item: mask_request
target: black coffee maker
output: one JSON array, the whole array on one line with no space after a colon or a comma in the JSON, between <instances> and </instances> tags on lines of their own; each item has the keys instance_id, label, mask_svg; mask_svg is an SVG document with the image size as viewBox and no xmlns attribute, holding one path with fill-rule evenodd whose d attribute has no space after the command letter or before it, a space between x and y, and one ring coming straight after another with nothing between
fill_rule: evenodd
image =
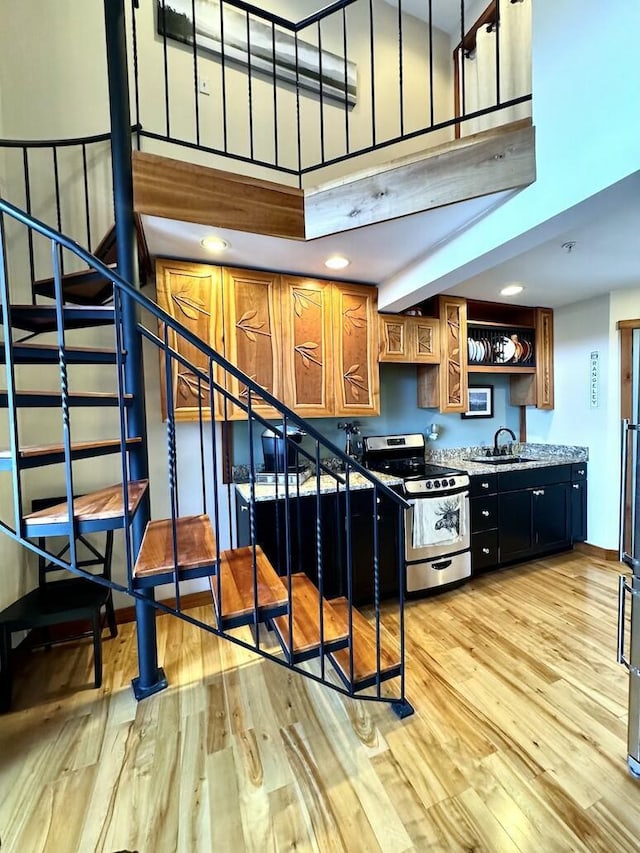
<instances>
[{"instance_id":1,"label":"black coffee maker","mask_svg":"<svg viewBox=\"0 0 640 853\"><path fill-rule=\"evenodd\" d=\"M261 436L264 460L264 471L272 473L283 473L293 471L297 471L300 466L297 446L301 443L306 433L295 427L287 427L286 438L269 429L265 430ZM278 428L283 432L282 426Z\"/></svg>"}]
</instances>

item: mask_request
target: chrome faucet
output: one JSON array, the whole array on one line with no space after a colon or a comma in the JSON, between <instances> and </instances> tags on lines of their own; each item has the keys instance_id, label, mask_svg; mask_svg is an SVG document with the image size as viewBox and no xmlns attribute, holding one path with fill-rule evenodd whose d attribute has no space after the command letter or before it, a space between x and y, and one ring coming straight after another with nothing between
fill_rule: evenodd
<instances>
[{"instance_id":1,"label":"chrome faucet","mask_svg":"<svg viewBox=\"0 0 640 853\"><path fill-rule=\"evenodd\" d=\"M514 432L509 428L505 427L501 427L495 432L494 439L493 455L496 456L500 455L500 451L498 447L498 440L500 433L505 432L509 433L513 441L516 441L516 436ZM503 448L503 453L506 453L506 448Z\"/></svg>"}]
</instances>

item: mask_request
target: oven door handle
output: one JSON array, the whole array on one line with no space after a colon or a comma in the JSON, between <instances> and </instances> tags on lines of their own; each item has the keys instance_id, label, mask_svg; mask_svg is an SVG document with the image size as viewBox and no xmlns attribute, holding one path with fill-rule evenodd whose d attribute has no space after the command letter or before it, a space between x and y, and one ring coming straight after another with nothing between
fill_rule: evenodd
<instances>
[{"instance_id":1,"label":"oven door handle","mask_svg":"<svg viewBox=\"0 0 640 853\"><path fill-rule=\"evenodd\" d=\"M409 505L409 508L413 507L416 502L420 500L431 499L445 498L460 495L462 495L463 501L468 501L469 497L469 490L467 485L458 489L440 493L429 492L418 494L414 494L410 496L405 494L405 499Z\"/></svg>"},{"instance_id":2,"label":"oven door handle","mask_svg":"<svg viewBox=\"0 0 640 853\"><path fill-rule=\"evenodd\" d=\"M449 568L452 564L452 559L440 561L431 564L431 568L437 571L441 571Z\"/></svg>"}]
</instances>

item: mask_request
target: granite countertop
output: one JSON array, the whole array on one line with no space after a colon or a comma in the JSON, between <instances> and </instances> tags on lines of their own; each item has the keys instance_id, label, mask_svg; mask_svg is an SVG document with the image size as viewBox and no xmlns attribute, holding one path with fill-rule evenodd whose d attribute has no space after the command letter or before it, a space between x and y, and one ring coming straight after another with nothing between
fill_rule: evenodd
<instances>
[{"instance_id":1,"label":"granite countertop","mask_svg":"<svg viewBox=\"0 0 640 853\"><path fill-rule=\"evenodd\" d=\"M486 455L487 447L479 447L455 448L433 451L429 457L429 461L435 464L446 464L458 469L465 471L470 475L479 475L500 472L518 471L560 465L570 464L588 461L588 449L584 447L551 445L527 443L513 443L513 455L531 458L531 461L512 464L493 465L470 461L471 458L480 457Z\"/></svg>"},{"instance_id":2,"label":"granite countertop","mask_svg":"<svg viewBox=\"0 0 640 853\"><path fill-rule=\"evenodd\" d=\"M278 486L272 485L255 485L255 498L257 502L278 499L285 500L285 490L283 485ZM315 495L316 491L317 479L312 475L299 489L295 486L289 486L289 495L290 499ZM373 488L373 484L362 475L358 473L351 473L349 479L350 490L361 490ZM320 494L335 493L337 485L335 479L326 473L320 477ZM390 486L402 484L403 479L384 474L376 474L370 473L384 485ZM250 501L251 491L250 483L235 483L236 492L246 501ZM339 484L340 491L344 490L344 486Z\"/></svg>"}]
</instances>

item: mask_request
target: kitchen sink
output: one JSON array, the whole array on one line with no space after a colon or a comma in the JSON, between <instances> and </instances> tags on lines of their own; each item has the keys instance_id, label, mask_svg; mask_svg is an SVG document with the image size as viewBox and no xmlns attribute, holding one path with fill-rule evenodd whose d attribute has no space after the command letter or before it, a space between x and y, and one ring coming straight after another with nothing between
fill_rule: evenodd
<instances>
[{"instance_id":1,"label":"kitchen sink","mask_svg":"<svg viewBox=\"0 0 640 853\"><path fill-rule=\"evenodd\" d=\"M540 461L539 459L509 455L503 456L486 456L476 457L464 460L478 463L497 466L515 464L523 464Z\"/></svg>"}]
</instances>

